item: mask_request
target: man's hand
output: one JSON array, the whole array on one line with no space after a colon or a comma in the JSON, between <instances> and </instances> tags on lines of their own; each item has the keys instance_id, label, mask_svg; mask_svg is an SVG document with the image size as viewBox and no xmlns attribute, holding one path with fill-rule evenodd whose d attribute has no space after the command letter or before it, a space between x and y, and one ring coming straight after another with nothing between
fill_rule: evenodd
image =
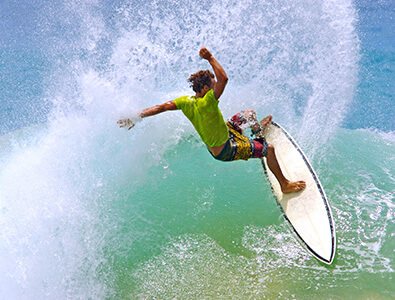
<instances>
[{"instance_id":1,"label":"man's hand","mask_svg":"<svg viewBox=\"0 0 395 300\"><path fill-rule=\"evenodd\" d=\"M120 126L120 128L125 128L129 130L135 126L143 118L156 115L163 112L173 110L177 110L177 107L174 101L169 101L167 102L162 104L147 108L139 112L137 116L130 118L123 118L118 120L117 122Z\"/></svg>"},{"instance_id":2,"label":"man's hand","mask_svg":"<svg viewBox=\"0 0 395 300\"><path fill-rule=\"evenodd\" d=\"M199 52L200 57L204 59L209 60L212 56L212 55L208 49L204 46L202 47L201 48Z\"/></svg>"},{"instance_id":3,"label":"man's hand","mask_svg":"<svg viewBox=\"0 0 395 300\"><path fill-rule=\"evenodd\" d=\"M135 126L135 122L134 124L129 118L123 118L125 119L121 119L117 121L117 124L121 125L118 127L122 128L125 128L129 130Z\"/></svg>"}]
</instances>

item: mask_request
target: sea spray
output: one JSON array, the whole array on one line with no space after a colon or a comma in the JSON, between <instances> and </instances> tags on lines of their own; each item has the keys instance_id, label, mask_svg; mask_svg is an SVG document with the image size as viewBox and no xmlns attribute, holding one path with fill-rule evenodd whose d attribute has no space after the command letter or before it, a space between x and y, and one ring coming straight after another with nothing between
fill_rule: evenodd
<instances>
[{"instance_id":1,"label":"sea spray","mask_svg":"<svg viewBox=\"0 0 395 300\"><path fill-rule=\"evenodd\" d=\"M241 109L256 109L262 118L268 114L273 114L275 118L297 135L298 139L311 157L333 134L340 125L352 100L357 80L359 42L354 29L355 12L350 3L346 1L317 3L313 2L298 3L242 1L216 2L208 6L204 3L198 6L190 2L177 3L164 1L159 11L157 2L137 6L125 5L122 11L124 32L116 44L111 63L115 69L115 80L126 85L130 79L137 79L149 90L178 91L185 91L185 81L181 80L199 68L205 68L209 66L199 59L196 53L200 46L206 45L224 66L230 78L229 84L221 100L221 108L228 117ZM149 105L162 101L157 101L144 103Z\"/></svg>"}]
</instances>

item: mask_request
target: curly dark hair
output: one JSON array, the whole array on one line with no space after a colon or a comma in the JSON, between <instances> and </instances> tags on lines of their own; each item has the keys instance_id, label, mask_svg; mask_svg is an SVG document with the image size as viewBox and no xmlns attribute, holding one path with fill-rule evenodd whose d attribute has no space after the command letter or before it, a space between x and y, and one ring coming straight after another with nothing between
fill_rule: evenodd
<instances>
[{"instance_id":1,"label":"curly dark hair","mask_svg":"<svg viewBox=\"0 0 395 300\"><path fill-rule=\"evenodd\" d=\"M205 85L210 86L211 84L211 79L215 77L213 73L209 70L201 70L193 74L188 78L188 82L192 83L190 85L196 93L198 93L203 89Z\"/></svg>"}]
</instances>

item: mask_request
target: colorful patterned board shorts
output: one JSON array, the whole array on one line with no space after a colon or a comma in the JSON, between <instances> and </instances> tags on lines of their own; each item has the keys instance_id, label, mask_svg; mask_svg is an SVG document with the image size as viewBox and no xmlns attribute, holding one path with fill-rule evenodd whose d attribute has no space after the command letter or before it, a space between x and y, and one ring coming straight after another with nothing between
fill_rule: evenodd
<instances>
[{"instance_id":1,"label":"colorful patterned board shorts","mask_svg":"<svg viewBox=\"0 0 395 300\"><path fill-rule=\"evenodd\" d=\"M228 128L229 132L229 138L220 154L216 156L213 155L214 158L222 161L247 160L251 158L259 158L266 157L267 153L268 144L264 138L256 139L250 139L242 134L242 130L241 125L247 123L242 112L233 116L226 124Z\"/></svg>"}]
</instances>

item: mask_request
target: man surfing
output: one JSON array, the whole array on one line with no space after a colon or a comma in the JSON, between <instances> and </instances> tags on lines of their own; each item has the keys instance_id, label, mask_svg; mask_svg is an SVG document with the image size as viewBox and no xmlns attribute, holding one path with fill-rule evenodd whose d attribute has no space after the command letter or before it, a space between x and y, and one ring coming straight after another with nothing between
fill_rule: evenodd
<instances>
[{"instance_id":1,"label":"man surfing","mask_svg":"<svg viewBox=\"0 0 395 300\"><path fill-rule=\"evenodd\" d=\"M232 117L228 122L224 121L222 114L218 107L219 101L218 101L224 90L228 81L228 78L223 68L206 47L202 47L199 52L200 57L208 61L214 70L214 75L210 70L199 71L191 75L188 80L191 84L192 89L196 93L195 96L184 96L165 103L144 109L138 114L142 118L155 115L166 111L175 110L182 110L185 116L189 119L214 158L221 161L247 160L251 158L259 158L266 157L268 166L279 182L283 193L290 193L303 190L306 186L304 181L290 182L283 174L277 160L274 147L267 143L263 135L266 128L272 121L272 115L265 117L259 124L254 110L249 110L241 112ZM120 126L130 129L135 126L135 122L127 118L121 119L117 122ZM250 127L256 139L250 139L242 134L247 127Z\"/></svg>"}]
</instances>

